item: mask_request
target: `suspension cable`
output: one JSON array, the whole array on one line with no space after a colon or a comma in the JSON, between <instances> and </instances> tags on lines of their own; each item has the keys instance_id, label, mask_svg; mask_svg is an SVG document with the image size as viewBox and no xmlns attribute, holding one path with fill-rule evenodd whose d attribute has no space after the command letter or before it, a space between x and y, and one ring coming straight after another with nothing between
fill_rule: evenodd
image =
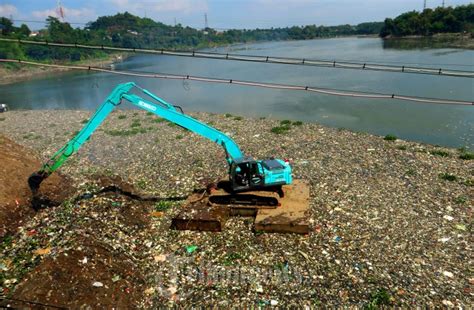
<instances>
[{"instance_id":1,"label":"suspension cable","mask_svg":"<svg viewBox=\"0 0 474 310\"><path fill-rule=\"evenodd\" d=\"M0 41L13 42L23 44L44 45L57 47L76 48L128 52L133 52L160 55L183 57L190 57L208 59L266 63L319 67L345 69L406 73L456 77L474 78L474 71L469 71L438 68L433 68L410 66L399 66L375 63L368 63L341 61L335 61L308 59L266 56L232 54L198 51L185 51L158 49L127 48L99 45L89 45L74 43L61 43L45 41L36 41L17 39L0 38Z\"/></svg>"},{"instance_id":2,"label":"suspension cable","mask_svg":"<svg viewBox=\"0 0 474 310\"><path fill-rule=\"evenodd\" d=\"M264 88L285 90L306 91L310 92L336 96L361 98L372 99L392 99L424 103L456 105L474 106L474 102L467 101L425 97L410 96L391 94L373 93L325 88L295 85L282 84L263 82L248 81L197 76L147 72L133 71L125 71L113 70L99 67L76 65L68 65L48 64L37 62L9 59L0 59L0 62L11 63L19 63L25 65L29 65L58 68L81 70L89 71L104 72L120 75L150 78L177 80L188 80L211 83L230 84L246 86L251 86Z\"/></svg>"}]
</instances>

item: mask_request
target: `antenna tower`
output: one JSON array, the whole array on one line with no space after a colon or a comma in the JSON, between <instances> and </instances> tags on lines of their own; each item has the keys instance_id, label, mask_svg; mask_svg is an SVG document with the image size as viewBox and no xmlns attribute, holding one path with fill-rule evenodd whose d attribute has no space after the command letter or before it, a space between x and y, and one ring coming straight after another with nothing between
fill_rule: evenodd
<instances>
[{"instance_id":1,"label":"antenna tower","mask_svg":"<svg viewBox=\"0 0 474 310\"><path fill-rule=\"evenodd\" d=\"M57 3L56 13L57 13L59 19L63 22L65 21L65 17L64 10L61 3L61 0L58 0Z\"/></svg>"},{"instance_id":2,"label":"antenna tower","mask_svg":"<svg viewBox=\"0 0 474 310\"><path fill-rule=\"evenodd\" d=\"M205 24L205 29L209 28L208 27L208 20L207 13L204 14Z\"/></svg>"},{"instance_id":3,"label":"antenna tower","mask_svg":"<svg viewBox=\"0 0 474 310\"><path fill-rule=\"evenodd\" d=\"M445 5L445 0L443 0L442 2L442 6L444 9Z\"/></svg>"},{"instance_id":4,"label":"antenna tower","mask_svg":"<svg viewBox=\"0 0 474 310\"><path fill-rule=\"evenodd\" d=\"M423 10L426 10L427 0L424 0Z\"/></svg>"}]
</instances>

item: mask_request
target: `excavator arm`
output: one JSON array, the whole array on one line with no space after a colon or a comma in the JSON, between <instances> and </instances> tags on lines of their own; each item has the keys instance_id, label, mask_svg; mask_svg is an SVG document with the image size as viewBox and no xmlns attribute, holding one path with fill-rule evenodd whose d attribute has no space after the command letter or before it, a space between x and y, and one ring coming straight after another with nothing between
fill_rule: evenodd
<instances>
[{"instance_id":1,"label":"excavator arm","mask_svg":"<svg viewBox=\"0 0 474 310\"><path fill-rule=\"evenodd\" d=\"M201 122L179 111L172 105L145 89L141 88L131 81L117 86L102 104L78 134L69 141L60 149L36 172L31 175L28 180L29 185L34 195L36 195L43 180L60 167L72 155L77 152L80 148L107 117L121 102L124 99L140 108L153 113L167 120L202 136L224 147L229 165L236 161L240 160L245 157L236 143L229 137L220 131ZM157 102L144 99L130 92L133 88L137 88Z\"/></svg>"}]
</instances>

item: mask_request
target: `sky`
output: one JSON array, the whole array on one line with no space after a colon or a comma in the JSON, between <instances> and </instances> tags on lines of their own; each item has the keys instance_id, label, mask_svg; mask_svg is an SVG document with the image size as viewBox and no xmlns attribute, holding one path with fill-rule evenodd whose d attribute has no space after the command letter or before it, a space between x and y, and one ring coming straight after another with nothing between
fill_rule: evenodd
<instances>
[{"instance_id":1,"label":"sky","mask_svg":"<svg viewBox=\"0 0 474 310\"><path fill-rule=\"evenodd\" d=\"M374 21L382 21L387 17L395 17L403 12L422 9L424 0L61 0L66 21L77 27L83 27L80 23L85 23L96 20L98 16L111 15L127 11L138 16L151 18L157 21L172 25L176 22L186 26L197 28L203 28L205 24L205 14L207 14L209 28L226 29L232 28L245 29L264 28L308 25L312 24L321 25L356 24L363 22ZM58 17L57 10L58 0L0 0L0 16L10 17L14 20L43 21L49 16ZM445 0L446 4L453 6L474 3L466 0ZM441 5L443 0L427 0L427 7L433 8ZM25 22L32 30L41 28L45 25L41 23ZM22 22L14 22L18 27Z\"/></svg>"}]
</instances>

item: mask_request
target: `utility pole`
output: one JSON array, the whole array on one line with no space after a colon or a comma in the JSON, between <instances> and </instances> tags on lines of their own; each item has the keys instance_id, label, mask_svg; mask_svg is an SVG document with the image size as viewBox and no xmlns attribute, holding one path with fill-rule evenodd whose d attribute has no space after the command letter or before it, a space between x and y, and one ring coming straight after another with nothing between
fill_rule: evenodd
<instances>
[{"instance_id":1,"label":"utility pole","mask_svg":"<svg viewBox=\"0 0 474 310\"><path fill-rule=\"evenodd\" d=\"M174 17L174 24L175 28L177 24L176 20L176 17Z\"/></svg>"},{"instance_id":2,"label":"utility pole","mask_svg":"<svg viewBox=\"0 0 474 310\"><path fill-rule=\"evenodd\" d=\"M424 3L423 10L426 10L427 0L424 0Z\"/></svg>"},{"instance_id":3,"label":"utility pole","mask_svg":"<svg viewBox=\"0 0 474 310\"><path fill-rule=\"evenodd\" d=\"M203 29L207 29L208 27L208 20L207 13L204 14L205 22L205 28Z\"/></svg>"},{"instance_id":4,"label":"utility pole","mask_svg":"<svg viewBox=\"0 0 474 310\"><path fill-rule=\"evenodd\" d=\"M442 2L442 6L444 9L445 5L445 0L443 0Z\"/></svg>"}]
</instances>

